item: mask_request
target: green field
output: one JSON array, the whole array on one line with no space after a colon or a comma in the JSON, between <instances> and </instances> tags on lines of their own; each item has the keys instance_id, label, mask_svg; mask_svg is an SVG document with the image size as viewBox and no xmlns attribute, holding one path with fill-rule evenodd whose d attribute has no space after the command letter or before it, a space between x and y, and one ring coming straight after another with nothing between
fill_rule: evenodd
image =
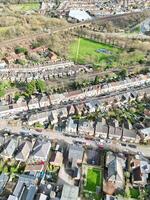
<instances>
[{"instance_id":1,"label":"green field","mask_svg":"<svg viewBox=\"0 0 150 200\"><path fill-rule=\"evenodd\" d=\"M76 62L81 64L88 63L100 64L102 65L111 64L116 60L117 56L121 51L121 49L114 47L110 45L99 43L91 40L80 38L78 39L77 39L71 44L69 54L69 58ZM104 49L110 52L111 52L111 54L101 53L97 52L98 49Z\"/></svg>"},{"instance_id":2,"label":"green field","mask_svg":"<svg viewBox=\"0 0 150 200\"><path fill-rule=\"evenodd\" d=\"M92 64L95 69L100 69L104 70L110 68L115 68L117 67L122 68L126 68L130 67L134 65L138 65L144 62L146 54L143 51L134 49L134 50L129 51L126 49L117 48L117 47L111 45L99 43L92 40L82 38L78 38L80 39L77 39L70 45L68 58L76 63L81 64ZM97 52L97 50L104 50L108 52Z\"/></svg>"},{"instance_id":3,"label":"green field","mask_svg":"<svg viewBox=\"0 0 150 200\"><path fill-rule=\"evenodd\" d=\"M16 11L26 11L35 10L39 10L40 6L40 4L38 3L27 3L25 4L15 4L10 6L10 8Z\"/></svg>"}]
</instances>

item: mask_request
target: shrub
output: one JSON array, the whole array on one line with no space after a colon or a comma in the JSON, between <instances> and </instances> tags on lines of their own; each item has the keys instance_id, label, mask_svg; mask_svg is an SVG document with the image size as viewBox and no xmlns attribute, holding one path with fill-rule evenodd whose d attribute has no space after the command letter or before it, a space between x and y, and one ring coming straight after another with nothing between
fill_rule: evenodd
<instances>
[{"instance_id":1,"label":"shrub","mask_svg":"<svg viewBox=\"0 0 150 200\"><path fill-rule=\"evenodd\" d=\"M22 53L27 54L27 49L23 47L16 47L15 49L15 53L18 54Z\"/></svg>"}]
</instances>

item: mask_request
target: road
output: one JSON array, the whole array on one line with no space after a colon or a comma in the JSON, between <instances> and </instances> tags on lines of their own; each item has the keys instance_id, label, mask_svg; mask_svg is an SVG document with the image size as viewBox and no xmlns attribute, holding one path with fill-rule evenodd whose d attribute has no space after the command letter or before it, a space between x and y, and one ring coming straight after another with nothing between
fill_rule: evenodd
<instances>
[{"instance_id":1,"label":"road","mask_svg":"<svg viewBox=\"0 0 150 200\"><path fill-rule=\"evenodd\" d=\"M31 136L39 139L44 137L51 140L55 140L61 143L64 142L68 144L72 144L76 142L79 142L85 144L89 147L95 148L99 148L102 150L110 151L129 154L131 155L135 155L138 154L145 157L150 158L150 154L149 153L150 149L150 145L142 146L144 145L130 143L126 143L121 141L117 141L106 139L98 139L96 138L92 140L85 139L84 137L76 136L77 137L66 136L63 132L59 132L52 130L41 130L41 132L37 131L33 129L25 129L21 127L20 128L17 126L12 126L8 125L7 127L5 126L6 127L1 126L0 129L1 130L2 130L6 129L10 131L12 135L17 135L17 136L21 134L24 137L29 137Z\"/></svg>"}]
</instances>

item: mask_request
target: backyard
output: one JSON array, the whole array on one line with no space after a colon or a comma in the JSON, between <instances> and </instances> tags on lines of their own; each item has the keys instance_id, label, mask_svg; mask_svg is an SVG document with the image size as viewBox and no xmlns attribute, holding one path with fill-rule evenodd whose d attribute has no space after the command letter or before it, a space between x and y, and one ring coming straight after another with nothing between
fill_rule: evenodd
<instances>
[{"instance_id":1,"label":"backyard","mask_svg":"<svg viewBox=\"0 0 150 200\"><path fill-rule=\"evenodd\" d=\"M144 60L145 56L143 52L137 50L133 50L130 52L126 50L107 44L99 43L92 40L81 38L77 39L75 39L75 41L71 43L69 50L69 59L70 59L77 63L82 64L92 64L95 68L104 69L110 68L113 67L127 67L129 66L138 64Z\"/></svg>"},{"instance_id":2,"label":"backyard","mask_svg":"<svg viewBox=\"0 0 150 200\"><path fill-rule=\"evenodd\" d=\"M100 187L101 190L102 180L102 174L101 170L97 168L89 167L87 170L86 180L84 188L85 195L86 197L91 199L88 195L91 195L92 199L94 199L98 200L100 199L100 195L99 195L95 192L97 192L97 187Z\"/></svg>"},{"instance_id":3,"label":"backyard","mask_svg":"<svg viewBox=\"0 0 150 200\"><path fill-rule=\"evenodd\" d=\"M130 194L131 198L133 198L138 199L138 198L140 194L140 192L138 188L130 188Z\"/></svg>"}]
</instances>

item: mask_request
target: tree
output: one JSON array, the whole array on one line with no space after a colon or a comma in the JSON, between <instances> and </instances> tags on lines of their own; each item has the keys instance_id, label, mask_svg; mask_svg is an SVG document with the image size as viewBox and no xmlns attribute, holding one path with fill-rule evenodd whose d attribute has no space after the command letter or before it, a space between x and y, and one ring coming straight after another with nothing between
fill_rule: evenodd
<instances>
[{"instance_id":1,"label":"tree","mask_svg":"<svg viewBox=\"0 0 150 200\"><path fill-rule=\"evenodd\" d=\"M93 81L94 85L96 85L100 83L100 79L99 76L96 76L94 82Z\"/></svg>"},{"instance_id":2,"label":"tree","mask_svg":"<svg viewBox=\"0 0 150 200\"><path fill-rule=\"evenodd\" d=\"M4 166L3 171L4 173L8 173L8 167L6 166Z\"/></svg>"},{"instance_id":3,"label":"tree","mask_svg":"<svg viewBox=\"0 0 150 200\"><path fill-rule=\"evenodd\" d=\"M23 47L16 47L15 49L15 53L18 54L22 53L27 54L27 49Z\"/></svg>"},{"instance_id":4,"label":"tree","mask_svg":"<svg viewBox=\"0 0 150 200\"><path fill-rule=\"evenodd\" d=\"M10 173L13 174L17 173L18 172L18 168L15 166L11 166L10 169Z\"/></svg>"},{"instance_id":5,"label":"tree","mask_svg":"<svg viewBox=\"0 0 150 200\"><path fill-rule=\"evenodd\" d=\"M3 97L5 94L5 90L2 84L0 84L0 97Z\"/></svg>"},{"instance_id":6,"label":"tree","mask_svg":"<svg viewBox=\"0 0 150 200\"><path fill-rule=\"evenodd\" d=\"M45 81L41 80L37 80L36 83L36 87L37 91L41 93L46 91L46 85Z\"/></svg>"},{"instance_id":7,"label":"tree","mask_svg":"<svg viewBox=\"0 0 150 200\"><path fill-rule=\"evenodd\" d=\"M31 82L27 84L26 91L26 93L30 96L34 93L36 89L36 85L34 80L31 81Z\"/></svg>"},{"instance_id":8,"label":"tree","mask_svg":"<svg viewBox=\"0 0 150 200\"><path fill-rule=\"evenodd\" d=\"M77 134L79 131L79 124L81 119L81 115L79 114L75 115L73 118L74 120L77 125Z\"/></svg>"},{"instance_id":9,"label":"tree","mask_svg":"<svg viewBox=\"0 0 150 200\"><path fill-rule=\"evenodd\" d=\"M16 92L14 98L15 102L17 102L20 97L20 93L18 92Z\"/></svg>"},{"instance_id":10,"label":"tree","mask_svg":"<svg viewBox=\"0 0 150 200\"><path fill-rule=\"evenodd\" d=\"M122 69L121 71L116 74L122 79L125 79L127 77L128 73L127 69Z\"/></svg>"}]
</instances>

